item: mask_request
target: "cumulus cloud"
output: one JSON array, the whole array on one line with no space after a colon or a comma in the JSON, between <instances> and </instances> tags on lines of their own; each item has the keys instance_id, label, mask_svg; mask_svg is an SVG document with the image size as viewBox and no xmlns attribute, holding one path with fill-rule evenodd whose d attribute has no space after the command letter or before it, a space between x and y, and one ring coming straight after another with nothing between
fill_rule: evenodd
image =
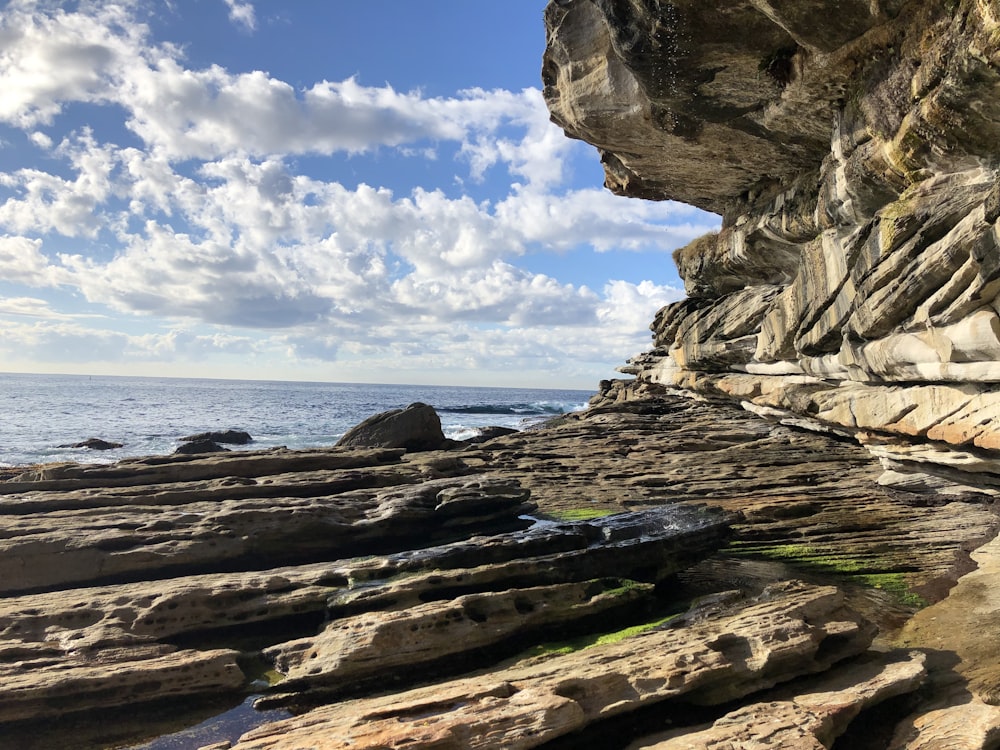
<instances>
[{"instance_id":1,"label":"cumulus cloud","mask_svg":"<svg viewBox=\"0 0 1000 750\"><path fill-rule=\"evenodd\" d=\"M82 12L42 12L28 8L15 9L0 18L0 85L6 93L0 102L0 121L26 128L50 123L66 104L80 102L120 105L128 114L126 124L151 148L172 159L210 159L236 152L253 154L362 152L383 146L401 146L428 139L466 140L478 138L505 123L532 124L541 140L555 143L559 130L549 124L540 95L535 89L522 92L469 90L452 97L424 97L418 92L398 92L390 86L365 87L352 78L340 82L321 81L301 92L261 71L231 73L217 65L199 70L186 68L179 49L150 40L148 27L136 21L124 5L111 5ZM534 156L523 144L502 143L506 157L526 172ZM232 18L245 25L253 24L253 5L226 0Z\"/></svg>"},{"instance_id":2,"label":"cumulus cloud","mask_svg":"<svg viewBox=\"0 0 1000 750\"><path fill-rule=\"evenodd\" d=\"M254 6L248 2L239 2L239 0L224 0L229 9L229 17L231 21L238 24L251 31L256 28L256 18Z\"/></svg>"},{"instance_id":3,"label":"cumulus cloud","mask_svg":"<svg viewBox=\"0 0 1000 750\"><path fill-rule=\"evenodd\" d=\"M46 303L29 294L0 300L0 314L49 318L42 325L7 327L0 345L46 357L76 340L108 362L128 357L154 361L223 355L389 363L402 357L429 367L537 369L624 358L648 342L647 324L657 308L681 294L668 285L614 281L594 290L518 267L523 256L588 246L599 252L670 250L713 228L716 219L688 207L623 199L597 189L568 189L568 165L580 147L551 124L540 91L467 90L445 98L362 84L356 79L320 81L300 89L261 71L233 72L218 66L190 68L178 47L153 40L132 4L83 3L75 10L21 1L0 17L0 123L23 131L25 142L46 156L33 167L0 172L0 278L31 288L66 287L103 312L167 321L172 330L135 336L58 321ZM509 186L501 196L485 200L427 185L398 192L362 183L352 186L298 167L298 157L372 153L383 150L407 159L452 157L458 180L482 181L501 171ZM59 128L68 106L81 103L96 106L119 123L114 135L85 127ZM252 30L256 21L252 3L225 0L233 22ZM218 326L211 334L191 332L197 326Z\"/></svg>"},{"instance_id":4,"label":"cumulus cloud","mask_svg":"<svg viewBox=\"0 0 1000 750\"><path fill-rule=\"evenodd\" d=\"M68 179L36 169L21 169L11 173L0 173L0 186L7 188L14 194L0 205L0 225L14 232L55 232L67 237L94 237L103 224L99 209L111 192L110 174L112 167L111 148L104 146L97 146L90 131L86 131L72 142L64 141L57 150L77 173L74 179Z\"/></svg>"},{"instance_id":5,"label":"cumulus cloud","mask_svg":"<svg viewBox=\"0 0 1000 750\"><path fill-rule=\"evenodd\" d=\"M49 259L41 252L42 240L22 236L0 235L0 277L9 282L16 282L32 287L42 287L53 286L63 283L70 283L71 279L64 269L50 263Z\"/></svg>"}]
</instances>

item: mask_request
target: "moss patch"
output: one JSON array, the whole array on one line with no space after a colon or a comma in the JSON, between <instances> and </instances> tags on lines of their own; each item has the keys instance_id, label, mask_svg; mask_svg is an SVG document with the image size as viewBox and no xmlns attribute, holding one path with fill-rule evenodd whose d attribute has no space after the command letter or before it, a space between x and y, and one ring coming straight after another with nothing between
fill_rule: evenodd
<instances>
[{"instance_id":1,"label":"moss patch","mask_svg":"<svg viewBox=\"0 0 1000 750\"><path fill-rule=\"evenodd\" d=\"M925 607L929 604L923 597L910 591L904 575L900 573L884 573L882 574L867 574L852 576L855 580L865 586L878 589L889 593L901 603L916 610Z\"/></svg>"},{"instance_id":2,"label":"moss patch","mask_svg":"<svg viewBox=\"0 0 1000 750\"><path fill-rule=\"evenodd\" d=\"M890 560L873 556L853 558L835 554L820 547L804 544L791 544L771 546L735 543L728 549L729 553L737 557L764 559L782 562L809 572L841 577L860 586L882 590L891 595L902 605L914 608L921 608L929 604L922 597L910 591L905 573L899 572L885 572L900 567Z\"/></svg>"},{"instance_id":3,"label":"moss patch","mask_svg":"<svg viewBox=\"0 0 1000 750\"><path fill-rule=\"evenodd\" d=\"M275 670L273 666L258 653L243 653L237 661L248 683L266 683L270 688L276 685L284 679L284 675Z\"/></svg>"},{"instance_id":4,"label":"moss patch","mask_svg":"<svg viewBox=\"0 0 1000 750\"><path fill-rule=\"evenodd\" d=\"M518 659L527 659L568 654L595 646L606 645L619 642L628 638L659 627L677 617L679 612L665 616L661 616L656 619L603 634L590 634L567 640L540 644L521 654Z\"/></svg>"},{"instance_id":5,"label":"moss patch","mask_svg":"<svg viewBox=\"0 0 1000 750\"><path fill-rule=\"evenodd\" d=\"M567 522L572 521L582 521L605 517L621 511L597 508L572 508L574 509L554 510L545 514L554 520Z\"/></svg>"}]
</instances>

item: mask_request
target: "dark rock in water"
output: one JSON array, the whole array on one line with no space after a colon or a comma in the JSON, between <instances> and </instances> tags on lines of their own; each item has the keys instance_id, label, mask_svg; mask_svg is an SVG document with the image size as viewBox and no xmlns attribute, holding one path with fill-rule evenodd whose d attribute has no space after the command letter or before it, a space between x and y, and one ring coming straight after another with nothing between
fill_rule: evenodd
<instances>
[{"instance_id":1,"label":"dark rock in water","mask_svg":"<svg viewBox=\"0 0 1000 750\"><path fill-rule=\"evenodd\" d=\"M390 410L370 417L349 430L337 443L337 447L361 447L404 448L410 451L435 450L447 445L439 417L433 407L417 401L403 409Z\"/></svg>"},{"instance_id":2,"label":"dark rock in water","mask_svg":"<svg viewBox=\"0 0 1000 750\"><path fill-rule=\"evenodd\" d=\"M90 438L84 441L72 444L65 444L57 446L59 448L85 448L93 450L110 450L124 447L123 443L111 442L96 438Z\"/></svg>"},{"instance_id":3,"label":"dark rock in water","mask_svg":"<svg viewBox=\"0 0 1000 750\"><path fill-rule=\"evenodd\" d=\"M252 437L247 431L233 430L228 430L224 431L214 431L204 432L180 438L180 441L187 442L212 441L216 443L225 444L246 445L253 441Z\"/></svg>"},{"instance_id":4,"label":"dark rock in water","mask_svg":"<svg viewBox=\"0 0 1000 750\"><path fill-rule=\"evenodd\" d=\"M200 439L185 443L177 448L173 453L180 454L197 454L229 451L229 449L225 448L214 441L209 439Z\"/></svg>"},{"instance_id":5,"label":"dark rock in water","mask_svg":"<svg viewBox=\"0 0 1000 750\"><path fill-rule=\"evenodd\" d=\"M461 442L468 444L476 444L485 442L495 438L517 433L516 429L499 426L488 426L480 430L478 434Z\"/></svg>"}]
</instances>

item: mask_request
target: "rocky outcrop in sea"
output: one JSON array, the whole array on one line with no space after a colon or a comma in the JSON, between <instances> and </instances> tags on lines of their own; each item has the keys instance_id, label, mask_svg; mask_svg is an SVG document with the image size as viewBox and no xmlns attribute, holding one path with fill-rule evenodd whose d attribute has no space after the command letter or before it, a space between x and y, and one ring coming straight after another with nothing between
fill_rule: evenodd
<instances>
[{"instance_id":1,"label":"rocky outcrop in sea","mask_svg":"<svg viewBox=\"0 0 1000 750\"><path fill-rule=\"evenodd\" d=\"M689 296L656 315L653 348L621 368L635 378L603 382L589 409L535 429L468 443L442 442L426 405L371 418L351 441L326 449L236 451L35 467L0 484L0 739L16 750L128 747L181 730L170 747L253 750L360 748L833 748L911 750L997 748L1000 735L1000 545L996 515L1000 328L997 313L1000 15L988 0L676 0L672 3L553 0L546 11L545 95L557 123L600 148L611 190L636 197L683 200L723 214L723 228L676 253ZM434 438L407 443L410 428Z\"/></svg>"}]
</instances>

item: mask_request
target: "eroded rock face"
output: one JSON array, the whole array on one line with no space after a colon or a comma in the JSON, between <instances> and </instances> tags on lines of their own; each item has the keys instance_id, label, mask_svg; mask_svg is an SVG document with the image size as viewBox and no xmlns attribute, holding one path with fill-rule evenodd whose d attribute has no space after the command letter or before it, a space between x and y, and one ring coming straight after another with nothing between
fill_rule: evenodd
<instances>
[{"instance_id":1,"label":"eroded rock face","mask_svg":"<svg viewBox=\"0 0 1000 750\"><path fill-rule=\"evenodd\" d=\"M663 728L648 726L650 705L692 736L735 710L729 701L740 699L748 732L807 731L826 741L857 726L851 717L915 696L879 719L909 747L932 747L944 737L989 738L996 724L987 649L976 645L994 615L937 619L979 665L975 670L929 658L925 689L920 665L898 650L876 658L865 651L875 637L881 654L922 601L947 604L946 592L971 565L966 553L995 532L996 520L981 491L917 482L905 491L879 485L880 466L856 443L759 419L731 403L698 401L647 383L645 393L620 388L621 402L565 417L544 429L505 435L461 450L407 453L400 449L338 449L165 457L94 467L62 465L0 484L0 582L0 681L0 738L17 748L129 746L163 732L161 717L221 698L237 705L253 690L259 708L294 709L298 718L268 726L277 716L247 709L250 723L219 737L242 747L376 747L410 738L430 746L531 747L550 740L571 747L615 747ZM941 652L928 617L920 640L903 644ZM967 707L945 699L971 689L981 697ZM18 569L12 562L33 545L37 556ZM626 730L601 729L618 715ZM972 595L984 576L967 578ZM925 692L944 701L920 705ZM270 669L272 688L258 681Z\"/></svg>"},{"instance_id":2,"label":"eroded rock face","mask_svg":"<svg viewBox=\"0 0 1000 750\"><path fill-rule=\"evenodd\" d=\"M268 661L286 677L272 702L303 705L331 692L354 695L467 669L466 663L490 664L546 638L565 637L623 623L663 603L654 588L727 543L733 515L700 507L663 507L587 520L539 523L527 514L538 510L518 481L492 477L445 453L423 454L404 464L401 450L330 449L326 451L262 452L194 459L183 456L125 462L109 467L60 466L4 484L0 500L0 671L0 735L20 746L51 730L49 718L80 717L84 711L130 708L191 696L237 697L249 690L248 658ZM96 488L97 474L116 486Z\"/></svg>"},{"instance_id":3,"label":"eroded rock face","mask_svg":"<svg viewBox=\"0 0 1000 750\"><path fill-rule=\"evenodd\" d=\"M910 694L923 684L926 675L924 654L917 652L897 652L866 660L837 669L798 688L797 694L790 697L781 690L772 691L771 700L746 705L720 718L709 729L693 732L671 732L672 737L645 740L634 744L628 750L706 750L738 747L743 750L824 750L834 745L861 712L890 699Z\"/></svg>"},{"instance_id":4,"label":"eroded rock face","mask_svg":"<svg viewBox=\"0 0 1000 750\"><path fill-rule=\"evenodd\" d=\"M554 120L570 134L600 148L610 189L634 197L682 200L722 214L723 229L677 251L675 257L690 298L661 310L653 325L655 349L624 368L639 379L744 400L761 414L845 432L874 445L892 469L920 467L962 483L996 482L1000 474L992 459L1000 445L1000 170L1000 12L989 0L783 1L688 0L644 3L573 0L548 5L548 45L544 64L545 94Z\"/></svg>"},{"instance_id":5,"label":"eroded rock face","mask_svg":"<svg viewBox=\"0 0 1000 750\"><path fill-rule=\"evenodd\" d=\"M793 430L808 429L846 452L845 438L861 444L882 465L880 501L863 489L839 508L857 520L831 519L833 496L850 491L842 478L808 493L761 486L757 461L765 461L770 438L755 445L758 455L717 447L702 452L703 470L679 478L676 459L627 479L637 508L657 494L706 491L711 471L724 478L715 502L745 513L734 557L749 556L731 576L783 575L774 565L782 558L817 572L853 558L859 571L893 568L881 555L929 562L923 553L950 536L957 539L976 526L982 534L969 550L995 534L995 522L982 517L968 525L969 502L992 504L1000 491L1000 69L1000 10L989 0L650 0L552 0L546 10L545 96L555 123L599 149L610 191L637 198L681 200L722 215L722 228L674 252L688 298L660 310L652 324L653 348L619 368L636 380L605 381L592 403L598 411L631 412L634 427L671 391L705 399L719 414L724 399ZM974 555L981 569L962 578L953 595L942 599L951 584L894 568L933 604L886 641L927 649L927 702L904 722L898 716L914 707L899 695L924 678L917 661L901 661L871 680L856 674L818 694L772 695L708 722L699 732L686 727L632 747L741 747L994 748L1000 717L996 708L997 660L983 634L992 628L997 597L991 580L994 542ZM915 543L895 522L926 503L926 543ZM787 457L789 478L815 469L814 460L796 465L791 443ZM716 557L692 576L727 568L728 561ZM975 567L968 561L952 570L956 577Z\"/></svg>"},{"instance_id":6,"label":"eroded rock face","mask_svg":"<svg viewBox=\"0 0 1000 750\"><path fill-rule=\"evenodd\" d=\"M631 639L496 672L483 677L471 677L398 694L330 705L249 733L233 746L238 749L277 750L405 746L415 748L531 748L578 730L597 719L623 714L642 706L676 699L711 704L723 703L802 674L823 670L842 659L866 650L873 629L845 607L836 590L789 583L769 589L757 600L694 621L685 627L656 629Z\"/></svg>"}]
</instances>

